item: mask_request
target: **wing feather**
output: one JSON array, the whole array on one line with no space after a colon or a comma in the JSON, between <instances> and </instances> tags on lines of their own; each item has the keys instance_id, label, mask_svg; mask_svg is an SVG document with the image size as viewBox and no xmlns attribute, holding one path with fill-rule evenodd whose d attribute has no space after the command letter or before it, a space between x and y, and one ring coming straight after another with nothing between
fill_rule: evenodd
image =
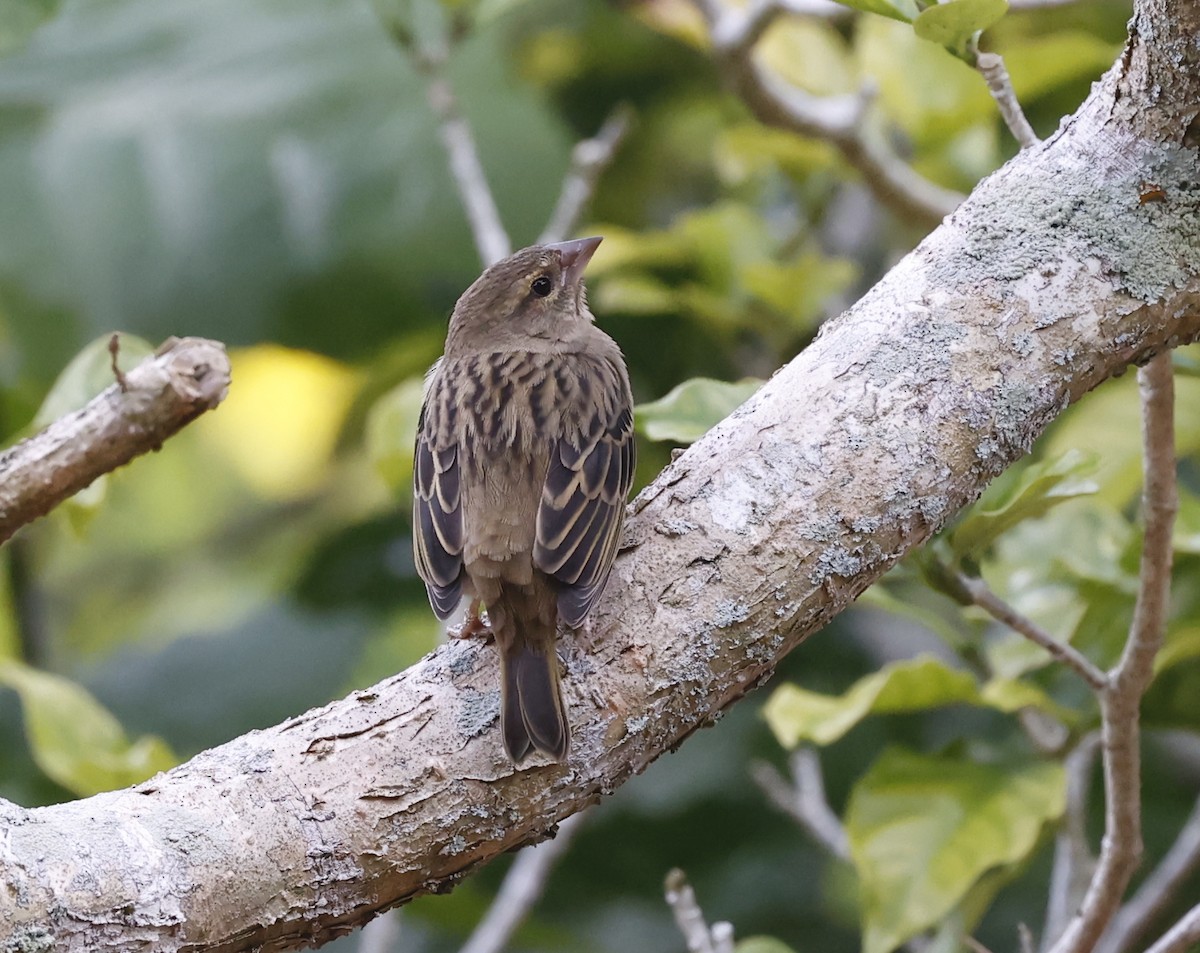
<instances>
[{"instance_id":1,"label":"wing feather","mask_svg":"<svg viewBox=\"0 0 1200 953\"><path fill-rule=\"evenodd\" d=\"M439 441L437 379L431 382L419 420L414 458L414 543L416 568L426 586L432 608L440 620L449 618L461 600L463 579L463 529L458 444L441 445Z\"/></svg>"},{"instance_id":2,"label":"wing feather","mask_svg":"<svg viewBox=\"0 0 1200 953\"><path fill-rule=\"evenodd\" d=\"M560 583L558 602L560 618L570 626L579 626L604 588L616 554L634 468L634 444L630 394L626 376L608 360L600 366L602 391L595 391L594 412L573 418L566 413L564 431L552 449L537 516L534 555L534 565Z\"/></svg>"}]
</instances>

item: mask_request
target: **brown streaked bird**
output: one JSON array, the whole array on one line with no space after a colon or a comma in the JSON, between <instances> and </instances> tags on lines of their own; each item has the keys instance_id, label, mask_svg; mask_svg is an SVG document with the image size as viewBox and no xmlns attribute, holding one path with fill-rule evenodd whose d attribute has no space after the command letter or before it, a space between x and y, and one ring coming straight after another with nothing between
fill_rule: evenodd
<instances>
[{"instance_id":1,"label":"brown streaked bird","mask_svg":"<svg viewBox=\"0 0 1200 953\"><path fill-rule=\"evenodd\" d=\"M594 325L581 280L600 237L525 248L488 268L459 299L450 319L444 354L429 374L417 435L414 474L414 536L417 566L437 617L447 621L466 597L472 626L483 604L501 659L501 728L506 753L517 764L534 748L559 761L568 755L569 733L560 691L556 639L558 621L578 628L603 590L617 551L634 465L632 398L626 367L617 343Z\"/></svg>"}]
</instances>

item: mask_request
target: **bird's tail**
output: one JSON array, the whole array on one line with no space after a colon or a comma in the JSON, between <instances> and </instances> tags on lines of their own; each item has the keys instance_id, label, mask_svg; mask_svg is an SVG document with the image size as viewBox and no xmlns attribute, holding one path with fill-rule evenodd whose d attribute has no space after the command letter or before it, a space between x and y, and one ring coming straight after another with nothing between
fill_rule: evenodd
<instances>
[{"instance_id":1,"label":"bird's tail","mask_svg":"<svg viewBox=\"0 0 1200 953\"><path fill-rule=\"evenodd\" d=\"M556 629L553 609L549 619L540 618L538 612L513 612L512 599L502 596L494 610L488 606L501 656L502 693L501 706L501 728L505 749L514 763L519 763L533 748L558 761L565 760L569 747L569 734L561 695L558 662L555 649Z\"/></svg>"}]
</instances>

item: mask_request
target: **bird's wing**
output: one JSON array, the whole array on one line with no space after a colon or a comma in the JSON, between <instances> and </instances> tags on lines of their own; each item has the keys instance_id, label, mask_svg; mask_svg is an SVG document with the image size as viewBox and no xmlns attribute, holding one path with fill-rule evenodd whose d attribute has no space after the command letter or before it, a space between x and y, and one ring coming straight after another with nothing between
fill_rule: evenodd
<instances>
[{"instance_id":1,"label":"bird's wing","mask_svg":"<svg viewBox=\"0 0 1200 953\"><path fill-rule=\"evenodd\" d=\"M445 620L454 612L462 597L463 545L463 528L458 445L438 436L446 431L438 425L439 403L435 398L435 384L428 389L419 420L414 458L414 542L416 567L426 586L432 607L439 618Z\"/></svg>"},{"instance_id":2,"label":"bird's wing","mask_svg":"<svg viewBox=\"0 0 1200 953\"><path fill-rule=\"evenodd\" d=\"M626 499L632 483L635 458L631 401L625 377L606 361L601 395L575 427L568 426L552 448L536 520L534 565L561 583L558 604L560 618L570 626L579 626L603 589L616 554L624 517Z\"/></svg>"}]
</instances>

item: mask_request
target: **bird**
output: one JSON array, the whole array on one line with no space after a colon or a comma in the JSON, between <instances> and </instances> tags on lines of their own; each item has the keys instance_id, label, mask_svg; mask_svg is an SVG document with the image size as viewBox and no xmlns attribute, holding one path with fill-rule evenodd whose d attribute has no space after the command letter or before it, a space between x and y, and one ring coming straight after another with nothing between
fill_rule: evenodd
<instances>
[{"instance_id":1,"label":"bird","mask_svg":"<svg viewBox=\"0 0 1200 953\"><path fill-rule=\"evenodd\" d=\"M447 622L468 599L466 634L492 634L500 660L500 724L504 750L516 766L535 750L560 763L569 756L570 736L561 692L557 640L558 625L579 628L602 594L617 552L635 465L633 401L625 358L616 342L596 326L587 302L582 274L602 239L594 237L526 247L488 267L458 300L450 316L444 352L427 376L414 453L413 534L416 566L437 617Z\"/></svg>"}]
</instances>

